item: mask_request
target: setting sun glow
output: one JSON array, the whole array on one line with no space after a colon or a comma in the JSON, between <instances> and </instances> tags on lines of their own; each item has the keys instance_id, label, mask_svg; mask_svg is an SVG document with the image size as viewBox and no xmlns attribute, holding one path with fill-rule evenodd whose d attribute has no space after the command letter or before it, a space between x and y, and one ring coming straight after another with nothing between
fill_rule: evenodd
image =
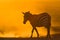
<instances>
[{"instance_id":1,"label":"setting sun glow","mask_svg":"<svg viewBox=\"0 0 60 40\"><path fill-rule=\"evenodd\" d=\"M39 14L43 12L48 12L52 17L53 18L52 20L52 25L54 26L54 25L58 25L58 23L56 21L54 21L55 18L54 18L54 16L53 16L54 14L52 14L53 12L51 12L51 9L48 9L48 8L51 8L49 7L51 5L50 2L57 3L55 1L52 1L52 0L50 1L50 0L49 1L48 0L0 0L0 31L2 31L3 33L0 32L0 37L30 37L31 36L32 27L29 21L26 22L26 24L23 24L23 20L25 19L23 17L24 15L22 14L22 12L27 12L27 11L30 11L31 12L31 14ZM44 27L40 28L40 27L37 27L37 30L38 30L40 36L46 36L47 33L47 30ZM37 35L36 32L34 31L33 37L36 37ZM51 29L51 34L53 34L54 33L54 31L52 31L52 29ZM56 4L58 8L58 5ZM56 23L56 24L53 24ZM50 10L48 11L48 10ZM54 4L53 4L54 5ZM54 6L53 6L54 7Z\"/></svg>"}]
</instances>

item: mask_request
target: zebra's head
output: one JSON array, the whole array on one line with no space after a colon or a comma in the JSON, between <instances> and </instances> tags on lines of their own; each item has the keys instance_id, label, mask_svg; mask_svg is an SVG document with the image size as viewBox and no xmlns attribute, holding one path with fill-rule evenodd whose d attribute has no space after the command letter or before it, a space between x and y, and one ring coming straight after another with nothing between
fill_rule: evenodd
<instances>
[{"instance_id":1,"label":"zebra's head","mask_svg":"<svg viewBox=\"0 0 60 40\"><path fill-rule=\"evenodd\" d=\"M23 11L24 16L24 20L23 23L26 24L27 20L28 20L30 15L30 11L24 13Z\"/></svg>"}]
</instances>

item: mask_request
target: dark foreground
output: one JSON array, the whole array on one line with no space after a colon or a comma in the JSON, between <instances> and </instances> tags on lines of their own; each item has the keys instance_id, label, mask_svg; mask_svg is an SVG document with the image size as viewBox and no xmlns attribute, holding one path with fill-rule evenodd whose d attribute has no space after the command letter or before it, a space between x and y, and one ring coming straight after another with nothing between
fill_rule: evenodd
<instances>
[{"instance_id":1,"label":"dark foreground","mask_svg":"<svg viewBox=\"0 0 60 40\"><path fill-rule=\"evenodd\" d=\"M19 37L21 38L0 38L0 40L48 40L50 39L46 39L48 38L46 37L35 38L23 38ZM60 40L60 34L54 34L56 35L52 35L50 40L56 40Z\"/></svg>"}]
</instances>

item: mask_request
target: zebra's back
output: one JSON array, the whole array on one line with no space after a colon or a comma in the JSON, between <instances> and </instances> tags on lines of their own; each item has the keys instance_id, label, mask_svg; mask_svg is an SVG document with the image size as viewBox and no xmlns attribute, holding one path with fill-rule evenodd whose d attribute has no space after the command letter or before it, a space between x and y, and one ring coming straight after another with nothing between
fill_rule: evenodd
<instances>
[{"instance_id":1,"label":"zebra's back","mask_svg":"<svg viewBox=\"0 0 60 40\"><path fill-rule=\"evenodd\" d=\"M39 15L39 17L38 21L36 25L39 27L40 26L50 26L51 24L51 16L47 13L43 13Z\"/></svg>"}]
</instances>

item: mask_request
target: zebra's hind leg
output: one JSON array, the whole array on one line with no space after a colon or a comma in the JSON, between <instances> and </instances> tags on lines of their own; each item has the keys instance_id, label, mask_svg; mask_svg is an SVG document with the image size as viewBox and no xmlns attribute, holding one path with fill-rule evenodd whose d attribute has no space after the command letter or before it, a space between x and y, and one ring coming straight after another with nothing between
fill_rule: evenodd
<instances>
[{"instance_id":1,"label":"zebra's hind leg","mask_svg":"<svg viewBox=\"0 0 60 40\"><path fill-rule=\"evenodd\" d=\"M47 30L47 38L50 39L51 39L50 32L50 27L48 27Z\"/></svg>"}]
</instances>

